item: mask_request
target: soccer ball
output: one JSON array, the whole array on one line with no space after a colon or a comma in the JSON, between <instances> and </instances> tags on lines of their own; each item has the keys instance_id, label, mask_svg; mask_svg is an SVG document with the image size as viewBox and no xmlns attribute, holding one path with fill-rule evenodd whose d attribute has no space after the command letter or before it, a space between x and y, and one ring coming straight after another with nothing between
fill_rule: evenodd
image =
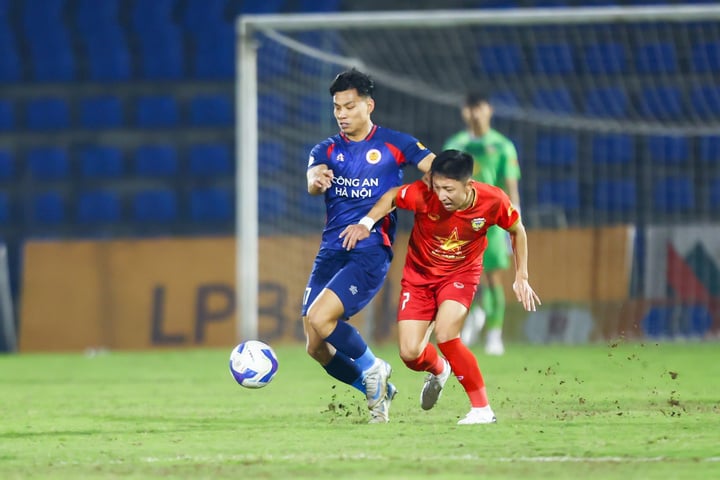
<instances>
[{"instance_id":1,"label":"soccer ball","mask_svg":"<svg viewBox=\"0 0 720 480\"><path fill-rule=\"evenodd\" d=\"M278 361L275 353L271 347L265 343L257 340L249 340L239 344L231 353L229 361L229 368L233 377L241 386L254 389L263 387L270 383L278 371Z\"/></svg>"}]
</instances>

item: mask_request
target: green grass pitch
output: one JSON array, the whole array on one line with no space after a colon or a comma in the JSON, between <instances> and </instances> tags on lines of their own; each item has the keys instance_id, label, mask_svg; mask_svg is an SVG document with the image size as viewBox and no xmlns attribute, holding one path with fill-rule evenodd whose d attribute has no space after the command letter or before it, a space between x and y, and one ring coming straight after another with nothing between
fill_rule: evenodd
<instances>
[{"instance_id":1,"label":"green grass pitch","mask_svg":"<svg viewBox=\"0 0 720 480\"><path fill-rule=\"evenodd\" d=\"M660 343L649 342L575 347L510 345L505 357L489 357L476 351L498 421L496 425L456 426L456 422L470 408L457 380L451 378L438 405L429 412L419 409L419 392L424 376L404 367L393 344L375 348L394 365L393 379L400 391L391 409L391 424L368 426L365 403L358 393L330 378L297 346L276 346L281 370L271 385L259 390L242 389L231 379L227 364L232 344L225 349L153 352L112 352L91 357L80 354L25 354L0 356L0 479L151 479L343 479L578 478L688 478L720 478L720 343Z\"/></svg>"}]
</instances>

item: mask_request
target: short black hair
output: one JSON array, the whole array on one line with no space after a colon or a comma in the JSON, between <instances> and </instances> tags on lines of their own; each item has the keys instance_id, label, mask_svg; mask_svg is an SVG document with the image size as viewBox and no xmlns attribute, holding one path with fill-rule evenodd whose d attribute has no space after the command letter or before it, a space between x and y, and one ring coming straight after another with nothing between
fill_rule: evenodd
<instances>
[{"instance_id":1,"label":"short black hair","mask_svg":"<svg viewBox=\"0 0 720 480\"><path fill-rule=\"evenodd\" d=\"M474 107L479 105L482 103L486 103L490 104L490 99L486 92L479 90L471 90L466 94L465 101L465 106L470 107Z\"/></svg>"},{"instance_id":2,"label":"short black hair","mask_svg":"<svg viewBox=\"0 0 720 480\"><path fill-rule=\"evenodd\" d=\"M471 155L465 152L457 150L449 149L441 152L432 162L430 171L431 175L440 175L447 178L463 182L467 181L473 174L474 161Z\"/></svg>"},{"instance_id":3,"label":"short black hair","mask_svg":"<svg viewBox=\"0 0 720 480\"><path fill-rule=\"evenodd\" d=\"M334 96L337 92L356 89L359 95L365 97L372 97L375 85L373 79L368 75L353 68L340 73L339 73L331 84L329 90L331 95Z\"/></svg>"}]
</instances>

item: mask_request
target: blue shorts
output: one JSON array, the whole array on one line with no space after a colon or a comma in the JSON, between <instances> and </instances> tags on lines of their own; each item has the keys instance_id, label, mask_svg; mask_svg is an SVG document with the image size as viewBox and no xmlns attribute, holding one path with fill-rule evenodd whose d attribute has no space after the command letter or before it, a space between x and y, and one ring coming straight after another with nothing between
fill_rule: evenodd
<instances>
[{"instance_id":1,"label":"blue shorts","mask_svg":"<svg viewBox=\"0 0 720 480\"><path fill-rule=\"evenodd\" d=\"M361 249L354 249L349 251L339 250L321 249L316 257L303 298L302 309L302 316L306 316L309 307L324 288L332 290L340 299L344 307L344 318L349 318L358 312L369 303L383 285L392 259L392 253L389 248L379 245Z\"/></svg>"}]
</instances>

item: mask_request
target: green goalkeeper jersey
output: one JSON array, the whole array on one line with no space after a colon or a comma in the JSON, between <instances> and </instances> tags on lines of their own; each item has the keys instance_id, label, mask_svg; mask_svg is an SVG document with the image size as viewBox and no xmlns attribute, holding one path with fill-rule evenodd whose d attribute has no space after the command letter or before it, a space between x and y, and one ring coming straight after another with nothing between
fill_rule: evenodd
<instances>
[{"instance_id":1,"label":"green goalkeeper jersey","mask_svg":"<svg viewBox=\"0 0 720 480\"><path fill-rule=\"evenodd\" d=\"M514 144L506 137L495 130L491 128L483 137L474 137L466 130L460 131L447 140L443 149L454 149L468 152L474 159L474 166L473 179L499 187L506 190L506 180L511 179L519 180L520 176L520 170L517 158L517 154Z\"/></svg>"}]
</instances>

